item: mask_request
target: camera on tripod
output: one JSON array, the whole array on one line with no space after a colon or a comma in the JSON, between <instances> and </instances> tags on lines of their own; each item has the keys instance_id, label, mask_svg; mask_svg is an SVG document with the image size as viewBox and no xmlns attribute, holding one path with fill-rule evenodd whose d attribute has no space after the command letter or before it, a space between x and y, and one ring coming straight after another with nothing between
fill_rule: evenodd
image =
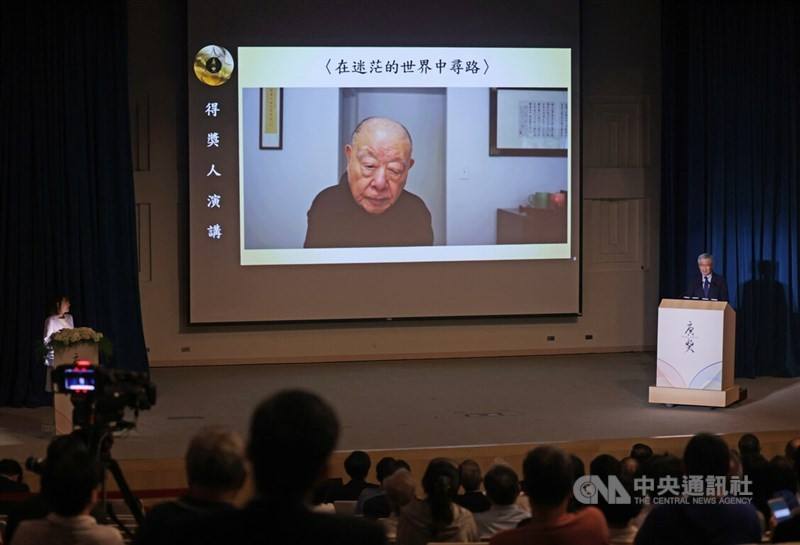
<instances>
[{"instance_id":1,"label":"camera on tripod","mask_svg":"<svg viewBox=\"0 0 800 545\"><path fill-rule=\"evenodd\" d=\"M69 394L73 407L73 426L83 428L101 428L107 431L117 431L134 427L135 423L125 420L125 409L131 409L137 417L140 410L149 410L156 402L156 389L147 374L123 370L108 369L92 364L86 360L78 360L73 364L67 364L56 367L52 374L53 387L57 393Z\"/></svg>"}]
</instances>

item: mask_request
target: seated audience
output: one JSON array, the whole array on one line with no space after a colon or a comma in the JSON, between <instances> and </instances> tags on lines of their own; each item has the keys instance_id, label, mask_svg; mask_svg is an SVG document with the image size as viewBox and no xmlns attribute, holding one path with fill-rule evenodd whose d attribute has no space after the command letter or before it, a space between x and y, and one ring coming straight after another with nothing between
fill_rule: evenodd
<instances>
[{"instance_id":1,"label":"seated audience","mask_svg":"<svg viewBox=\"0 0 800 545\"><path fill-rule=\"evenodd\" d=\"M487 496L492 504L489 510L474 515L481 540L487 540L501 531L509 529L516 528L521 521L530 518L530 513L517 505L516 501L520 492L519 479L517 474L511 467L504 465L495 465L485 474L484 483Z\"/></svg>"},{"instance_id":2,"label":"seated audience","mask_svg":"<svg viewBox=\"0 0 800 545\"><path fill-rule=\"evenodd\" d=\"M738 442L738 448L743 458L759 456L761 455L761 448L759 439L753 434L749 433L742 435Z\"/></svg>"},{"instance_id":3,"label":"seated audience","mask_svg":"<svg viewBox=\"0 0 800 545\"><path fill-rule=\"evenodd\" d=\"M381 497L381 502L371 504L380 511L378 515L370 518L378 518L387 517L389 513L389 509L385 497L385 492L382 486L384 480L394 472L397 468L397 461L391 457L383 457L376 465L376 476L379 483L379 487L370 487L366 488L360 493L355 511L356 514L364 514L364 505L366 501L374 498Z\"/></svg>"},{"instance_id":4,"label":"seated audience","mask_svg":"<svg viewBox=\"0 0 800 545\"><path fill-rule=\"evenodd\" d=\"M81 439L73 435L59 436L51 442L41 477L41 495L48 509L46 518L22 521L14 534L10 545L85 545L122 545L123 541L118 529L108 526L102 526L89 514L97 499L102 476L102 468Z\"/></svg>"},{"instance_id":5,"label":"seated audience","mask_svg":"<svg viewBox=\"0 0 800 545\"><path fill-rule=\"evenodd\" d=\"M545 543L549 545L605 545L608 541L608 529L602 513L595 507L590 506L571 514L567 510L572 494L575 471L575 467L569 456L560 449L552 446L541 446L528 453L523 463L523 488L530 501L532 518L523 526L497 534L489 541L493 545L525 545L537 543Z\"/></svg>"},{"instance_id":6,"label":"seated audience","mask_svg":"<svg viewBox=\"0 0 800 545\"><path fill-rule=\"evenodd\" d=\"M703 545L712 543L721 545L743 543L755 543L761 541L761 530L755 507L749 504L728 503L690 504L667 504L655 506L646 518L635 539L636 545L667 544ZM688 442L684 454L684 460L686 475L724 477L728 475L730 467L729 448L723 439L712 434L702 433L696 435Z\"/></svg>"},{"instance_id":7,"label":"seated audience","mask_svg":"<svg viewBox=\"0 0 800 545\"><path fill-rule=\"evenodd\" d=\"M483 512L489 509L491 505L489 500L486 496L480 489L482 478L480 466L474 460L468 459L461 463L458 468L460 480L464 493L457 496L455 502L474 513L478 513Z\"/></svg>"},{"instance_id":8,"label":"seated audience","mask_svg":"<svg viewBox=\"0 0 800 545\"><path fill-rule=\"evenodd\" d=\"M28 485L23 482L23 472L22 467L17 461L10 459L4 459L0 461L0 514L7 515L21 499L17 498L3 498L2 494L12 495L21 494L25 494L30 491Z\"/></svg>"},{"instance_id":9,"label":"seated audience","mask_svg":"<svg viewBox=\"0 0 800 545\"><path fill-rule=\"evenodd\" d=\"M379 519L389 517L391 513L391 506L385 491L382 486L381 493L364 501L363 506L363 513L365 517L372 519ZM403 469L410 473L410 466L403 460L395 460L393 465L381 468L380 473L384 480L393 475L398 470Z\"/></svg>"},{"instance_id":10,"label":"seated audience","mask_svg":"<svg viewBox=\"0 0 800 545\"><path fill-rule=\"evenodd\" d=\"M383 486L390 509L390 513L387 517L378 519L385 529L388 540L392 541L396 541L398 522L404 508L414 500L416 499L415 492L415 484L410 472L407 468L401 466L398 470L384 480Z\"/></svg>"},{"instance_id":11,"label":"seated audience","mask_svg":"<svg viewBox=\"0 0 800 545\"><path fill-rule=\"evenodd\" d=\"M21 465L17 461L10 459L0 460L0 493L24 493L30 491L28 485L23 482L23 470Z\"/></svg>"},{"instance_id":12,"label":"seated audience","mask_svg":"<svg viewBox=\"0 0 800 545\"><path fill-rule=\"evenodd\" d=\"M176 538L174 533L180 529L182 524L191 523L211 513L233 509L232 503L245 481L246 473L243 442L238 434L220 429L207 429L200 432L191 440L185 458L188 493L175 501L166 502L158 505L148 512L144 522L139 528L134 543L141 545L158 544L171 544Z\"/></svg>"},{"instance_id":13,"label":"seated audience","mask_svg":"<svg viewBox=\"0 0 800 545\"><path fill-rule=\"evenodd\" d=\"M423 477L422 484L426 497L423 501L416 500L407 505L402 511L397 528L397 545L425 545L430 542L474 542L479 540L477 528L472 513L454 502L459 486L459 472L451 462L440 458L430 462Z\"/></svg>"},{"instance_id":14,"label":"seated audience","mask_svg":"<svg viewBox=\"0 0 800 545\"><path fill-rule=\"evenodd\" d=\"M798 481L793 464L783 456L775 456L769 462L767 468L767 477L770 497L773 498L779 495L792 496L790 508L798 507L796 495L798 491ZM782 494L787 491L789 494Z\"/></svg>"},{"instance_id":15,"label":"seated audience","mask_svg":"<svg viewBox=\"0 0 800 545\"><path fill-rule=\"evenodd\" d=\"M744 475L741 457L737 449L730 449L729 453L730 457L730 467L729 474L732 476L737 476L741 478Z\"/></svg>"},{"instance_id":16,"label":"seated audience","mask_svg":"<svg viewBox=\"0 0 800 545\"><path fill-rule=\"evenodd\" d=\"M642 504L633 501L629 503L612 504L599 495L597 505L605 517L609 532L609 544L614 545L625 545L633 543L638 529L635 523L635 518L641 510ZM626 474L621 462L617 461L612 455L599 455L590 463L590 474L600 477L611 490L610 481L611 476L617 478L630 496L634 498L633 476ZM627 457L635 463L635 459Z\"/></svg>"},{"instance_id":17,"label":"seated audience","mask_svg":"<svg viewBox=\"0 0 800 545\"><path fill-rule=\"evenodd\" d=\"M661 455L654 455L648 459L641 469L641 476L645 476L652 479L654 483L659 483L663 479L669 477L680 482L684 473L683 463L681 459L675 456L667 454ZM652 502L653 498L659 495L657 490L648 490L647 493L651 501L644 504L642 509L631 524L639 528L643 525L644 521L654 506ZM660 496L678 496L679 494L667 490Z\"/></svg>"},{"instance_id":18,"label":"seated audience","mask_svg":"<svg viewBox=\"0 0 800 545\"><path fill-rule=\"evenodd\" d=\"M635 458L631 456L627 456L620 460L621 469L620 475L624 476L631 479L635 478L639 473L641 466L640 462Z\"/></svg>"},{"instance_id":19,"label":"seated audience","mask_svg":"<svg viewBox=\"0 0 800 545\"><path fill-rule=\"evenodd\" d=\"M178 543L201 545L280 543L303 545L383 544L386 540L383 529L377 524L354 517L312 512L308 506L315 486L327 478L331 455L336 445L340 431L339 422L332 408L317 395L299 390L288 390L277 393L257 406L251 421L247 450L257 497L242 509L223 511L206 517L186 527Z\"/></svg>"},{"instance_id":20,"label":"seated audience","mask_svg":"<svg viewBox=\"0 0 800 545\"><path fill-rule=\"evenodd\" d=\"M800 437L796 437L786 443L785 450L785 457L791 461L795 461L797 454L800 449Z\"/></svg>"},{"instance_id":21,"label":"seated audience","mask_svg":"<svg viewBox=\"0 0 800 545\"><path fill-rule=\"evenodd\" d=\"M637 443L632 446L629 456L637 461L641 465L647 462L653 455L653 451L651 447L645 444L641 443Z\"/></svg>"},{"instance_id":22,"label":"seated audience","mask_svg":"<svg viewBox=\"0 0 800 545\"><path fill-rule=\"evenodd\" d=\"M328 502L339 501L357 501L362 491L367 488L377 488L377 485L366 481L371 465L371 461L369 456L366 452L360 451L353 451L345 460L344 464L345 470L350 479L347 483L335 489L331 492L331 496L327 499Z\"/></svg>"},{"instance_id":23,"label":"seated audience","mask_svg":"<svg viewBox=\"0 0 800 545\"><path fill-rule=\"evenodd\" d=\"M571 461L573 472L573 483L578 479L586 474L584 463L581 458L571 453L569 457ZM577 500L573 495L570 500L568 507L568 512L576 512L584 508L585 504Z\"/></svg>"}]
</instances>

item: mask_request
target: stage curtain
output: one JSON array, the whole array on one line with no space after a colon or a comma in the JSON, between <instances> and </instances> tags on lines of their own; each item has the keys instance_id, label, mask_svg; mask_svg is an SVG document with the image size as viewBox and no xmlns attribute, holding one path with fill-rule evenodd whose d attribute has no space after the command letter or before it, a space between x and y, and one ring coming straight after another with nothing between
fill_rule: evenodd
<instances>
[{"instance_id":1,"label":"stage curtain","mask_svg":"<svg viewBox=\"0 0 800 545\"><path fill-rule=\"evenodd\" d=\"M134 197L131 158L127 80L126 3L121 1L97 2L28 1L4 5L0 36L3 65L0 87L0 289L0 405L33 406L50 402L43 390L45 369L35 347L41 341L48 300L60 292L70 295L75 326L89 326L105 333L113 343L113 356L104 362L112 367L143 371L148 369L140 312Z\"/></svg>"},{"instance_id":2,"label":"stage curtain","mask_svg":"<svg viewBox=\"0 0 800 545\"><path fill-rule=\"evenodd\" d=\"M800 376L800 185L800 1L663 1L663 91L661 239L660 265L661 295L667 297L681 296L689 274L696 271L696 256L705 250L714 254L716 270L727 278L731 300L737 312L737 375L751 377L761 375Z\"/></svg>"}]
</instances>

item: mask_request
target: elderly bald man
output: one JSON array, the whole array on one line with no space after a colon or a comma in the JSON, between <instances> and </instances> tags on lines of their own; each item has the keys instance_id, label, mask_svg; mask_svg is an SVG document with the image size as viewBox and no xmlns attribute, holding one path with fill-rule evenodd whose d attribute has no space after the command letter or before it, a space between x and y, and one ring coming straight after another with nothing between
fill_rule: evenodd
<instances>
[{"instance_id":1,"label":"elderly bald man","mask_svg":"<svg viewBox=\"0 0 800 545\"><path fill-rule=\"evenodd\" d=\"M326 188L316 196L307 214L308 223L304 248L335 247L420 246L428 246L434 244L430 212L421 198L405 190L409 171L413 166L411 135L403 125L391 119L380 117L370 117L361 121L353 132L351 143L346 145L344 151L348 166L337 185Z\"/></svg>"}]
</instances>

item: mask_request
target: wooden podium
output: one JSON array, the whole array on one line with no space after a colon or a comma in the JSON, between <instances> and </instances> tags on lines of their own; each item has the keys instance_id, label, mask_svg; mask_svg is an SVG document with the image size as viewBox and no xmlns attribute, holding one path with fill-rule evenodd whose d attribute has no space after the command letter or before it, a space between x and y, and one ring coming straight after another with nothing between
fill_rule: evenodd
<instances>
[{"instance_id":1,"label":"wooden podium","mask_svg":"<svg viewBox=\"0 0 800 545\"><path fill-rule=\"evenodd\" d=\"M57 348L54 352L54 366L66 364L73 364L78 360L87 360L95 365L99 363L99 349L97 343L92 343L86 342ZM69 394L55 393L55 386L53 395L54 405L55 435L70 434L73 430L73 408Z\"/></svg>"},{"instance_id":2,"label":"wooden podium","mask_svg":"<svg viewBox=\"0 0 800 545\"><path fill-rule=\"evenodd\" d=\"M726 407L740 400L742 391L734 383L735 351L735 312L728 302L691 299L663 299L659 307L658 321L657 372L656 385L649 388L649 403L689 405L715 407Z\"/></svg>"}]
</instances>

